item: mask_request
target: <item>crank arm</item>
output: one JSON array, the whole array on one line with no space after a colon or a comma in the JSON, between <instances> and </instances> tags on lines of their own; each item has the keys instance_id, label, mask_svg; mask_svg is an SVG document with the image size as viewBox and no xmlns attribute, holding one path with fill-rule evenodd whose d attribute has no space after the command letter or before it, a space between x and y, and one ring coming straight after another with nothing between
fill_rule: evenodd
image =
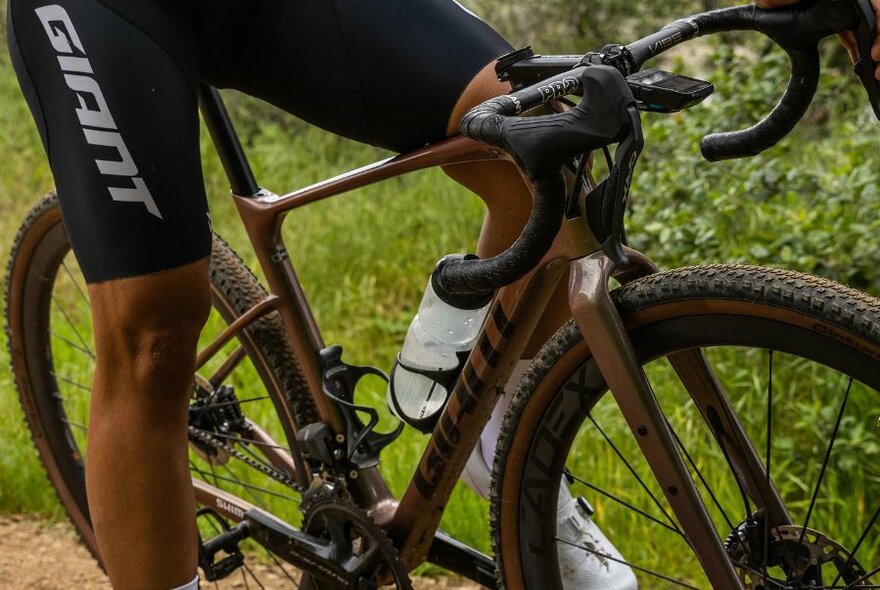
<instances>
[{"instance_id":1,"label":"crank arm","mask_svg":"<svg viewBox=\"0 0 880 590\"><path fill-rule=\"evenodd\" d=\"M245 515L251 537L278 557L325 583L349 588L356 590L359 586L359 570L347 568L345 562L339 562L331 545L320 539L296 529L264 511L254 508ZM320 582L318 587L324 587Z\"/></svg>"},{"instance_id":2,"label":"crank arm","mask_svg":"<svg viewBox=\"0 0 880 590\"><path fill-rule=\"evenodd\" d=\"M722 590L743 588L715 530L715 526L694 484L655 396L638 360L629 337L608 291L608 283L616 265L601 251L571 262L570 297L573 315L596 362L663 492L697 555L713 587Z\"/></svg>"},{"instance_id":3,"label":"crank arm","mask_svg":"<svg viewBox=\"0 0 880 590\"><path fill-rule=\"evenodd\" d=\"M293 527L251 504L200 480L193 480L197 502L236 522L246 523L247 536L264 546L275 555L319 580L326 585L349 587L354 590L358 588L359 570L346 568L346 564L336 560L331 545L320 539L307 534Z\"/></svg>"}]
</instances>

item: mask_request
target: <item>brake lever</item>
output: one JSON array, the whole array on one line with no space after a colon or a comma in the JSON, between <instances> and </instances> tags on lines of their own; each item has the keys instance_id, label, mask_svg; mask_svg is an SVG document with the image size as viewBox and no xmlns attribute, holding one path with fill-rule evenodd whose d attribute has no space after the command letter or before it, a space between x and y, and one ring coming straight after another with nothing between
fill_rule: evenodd
<instances>
[{"instance_id":1,"label":"brake lever","mask_svg":"<svg viewBox=\"0 0 880 590\"><path fill-rule=\"evenodd\" d=\"M859 58L854 67L855 72L865 89L876 117L880 120L880 83L875 76L878 63L874 61L871 55L871 50L877 34L877 21L870 0L850 0L859 15L859 23L854 32L859 52Z\"/></svg>"},{"instance_id":2,"label":"brake lever","mask_svg":"<svg viewBox=\"0 0 880 590\"><path fill-rule=\"evenodd\" d=\"M628 259L623 248L624 236L624 220L628 199L636 165L644 146L644 140L639 113L635 106L629 106L626 112L627 116L626 125L628 132L626 136L617 147L614 164L608 177L595 188L587 197L587 221L593 234L597 237L605 254L620 267L628 266Z\"/></svg>"}]
</instances>

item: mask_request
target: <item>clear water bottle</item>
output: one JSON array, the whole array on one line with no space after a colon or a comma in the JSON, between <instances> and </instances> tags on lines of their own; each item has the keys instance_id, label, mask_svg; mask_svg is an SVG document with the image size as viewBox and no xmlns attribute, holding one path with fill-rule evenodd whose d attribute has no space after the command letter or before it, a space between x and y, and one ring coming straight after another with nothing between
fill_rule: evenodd
<instances>
[{"instance_id":1,"label":"clear water bottle","mask_svg":"<svg viewBox=\"0 0 880 590\"><path fill-rule=\"evenodd\" d=\"M446 402L482 328L489 306L473 310L461 309L452 306L440 299L429 280L417 314L410 325L401 351L393 368L388 389L388 403L395 415L408 424L424 432L431 430Z\"/></svg>"}]
</instances>

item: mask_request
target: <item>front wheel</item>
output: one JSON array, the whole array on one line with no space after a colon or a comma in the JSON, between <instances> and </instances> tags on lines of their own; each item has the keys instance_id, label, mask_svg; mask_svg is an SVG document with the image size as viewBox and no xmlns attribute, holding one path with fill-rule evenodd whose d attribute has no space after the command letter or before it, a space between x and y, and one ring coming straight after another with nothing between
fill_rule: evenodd
<instances>
[{"instance_id":1,"label":"front wheel","mask_svg":"<svg viewBox=\"0 0 880 590\"><path fill-rule=\"evenodd\" d=\"M743 587L749 590L875 588L880 584L880 373L880 301L834 283L788 271L727 265L682 269L649 277L617 290L613 297L687 466ZM614 556L599 553L587 538L557 530L555 517L560 484L593 503L595 520L636 573L641 588L711 588L697 558L701 548L692 546L673 513L603 380L576 325L570 321L544 347L522 381L504 421L493 473L492 526L501 585L507 588L551 588L569 590L572 569L605 567ZM741 471L734 470L728 452L717 441L717 422L708 419L672 364L685 353L705 359L719 382L718 398L708 404L735 417L769 477L765 485L776 489L790 519L785 525L773 524ZM581 555L572 559L572 547Z\"/></svg>"}]
</instances>

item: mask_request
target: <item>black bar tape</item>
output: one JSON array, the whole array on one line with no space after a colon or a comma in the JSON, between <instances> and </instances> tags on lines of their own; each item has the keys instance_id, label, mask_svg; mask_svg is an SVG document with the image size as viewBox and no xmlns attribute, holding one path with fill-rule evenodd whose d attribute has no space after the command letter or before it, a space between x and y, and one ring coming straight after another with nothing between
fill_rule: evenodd
<instances>
[{"instance_id":1,"label":"black bar tape","mask_svg":"<svg viewBox=\"0 0 880 590\"><path fill-rule=\"evenodd\" d=\"M702 139L701 150L702 154L708 161L714 161L755 156L774 146L792 131L809 108L818 86L820 71L819 54L817 49L789 52L792 64L792 75L787 90L778 104L766 118L750 128L739 131L712 134Z\"/></svg>"}]
</instances>

